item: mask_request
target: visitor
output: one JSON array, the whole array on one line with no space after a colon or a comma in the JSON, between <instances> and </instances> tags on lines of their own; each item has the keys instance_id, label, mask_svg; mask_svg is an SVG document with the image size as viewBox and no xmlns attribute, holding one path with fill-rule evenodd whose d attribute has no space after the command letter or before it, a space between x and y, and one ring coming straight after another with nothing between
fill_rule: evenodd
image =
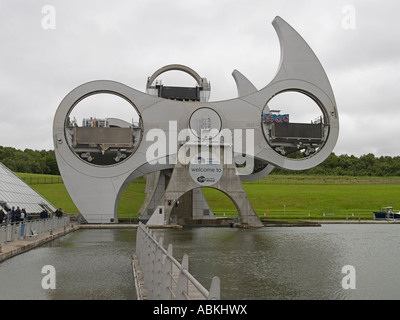
<instances>
[{"instance_id":1,"label":"visitor","mask_svg":"<svg viewBox=\"0 0 400 320\"><path fill-rule=\"evenodd\" d=\"M47 209L43 209L43 210L40 214L40 219L47 219L48 215L47 211L45 210Z\"/></svg>"},{"instance_id":2,"label":"visitor","mask_svg":"<svg viewBox=\"0 0 400 320\"><path fill-rule=\"evenodd\" d=\"M5 214L2 208L0 208L0 225L1 225L5 217Z\"/></svg>"},{"instance_id":3,"label":"visitor","mask_svg":"<svg viewBox=\"0 0 400 320\"><path fill-rule=\"evenodd\" d=\"M21 213L21 221L23 222L25 220L26 216L26 209L24 208L22 208Z\"/></svg>"},{"instance_id":4,"label":"visitor","mask_svg":"<svg viewBox=\"0 0 400 320\"><path fill-rule=\"evenodd\" d=\"M13 206L10 212L10 221L12 225L15 221L15 207Z\"/></svg>"},{"instance_id":5,"label":"visitor","mask_svg":"<svg viewBox=\"0 0 400 320\"><path fill-rule=\"evenodd\" d=\"M5 217L4 219L5 225L8 225L10 222L10 215L8 211L7 210L3 213L5 213Z\"/></svg>"},{"instance_id":6,"label":"visitor","mask_svg":"<svg viewBox=\"0 0 400 320\"><path fill-rule=\"evenodd\" d=\"M21 211L19 206L17 206L17 209L15 211L15 220L18 224L21 220Z\"/></svg>"},{"instance_id":7,"label":"visitor","mask_svg":"<svg viewBox=\"0 0 400 320\"><path fill-rule=\"evenodd\" d=\"M60 209L57 209L55 213L57 218L61 218L63 215L63 213L62 208L58 208Z\"/></svg>"}]
</instances>

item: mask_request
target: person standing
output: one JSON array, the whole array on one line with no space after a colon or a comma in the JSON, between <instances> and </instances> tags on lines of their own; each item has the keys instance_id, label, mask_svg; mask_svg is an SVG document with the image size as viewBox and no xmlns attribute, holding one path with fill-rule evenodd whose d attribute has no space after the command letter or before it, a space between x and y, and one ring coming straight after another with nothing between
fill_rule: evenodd
<instances>
[{"instance_id":1,"label":"person standing","mask_svg":"<svg viewBox=\"0 0 400 320\"><path fill-rule=\"evenodd\" d=\"M10 221L12 225L15 221L15 207L13 206L10 212Z\"/></svg>"},{"instance_id":2,"label":"person standing","mask_svg":"<svg viewBox=\"0 0 400 320\"><path fill-rule=\"evenodd\" d=\"M57 218L61 218L63 216L63 212L61 208L57 209L55 213Z\"/></svg>"},{"instance_id":3,"label":"person standing","mask_svg":"<svg viewBox=\"0 0 400 320\"><path fill-rule=\"evenodd\" d=\"M47 219L48 218L48 214L46 210L44 208L40 214L40 218L43 219Z\"/></svg>"},{"instance_id":4,"label":"person standing","mask_svg":"<svg viewBox=\"0 0 400 320\"><path fill-rule=\"evenodd\" d=\"M15 211L15 220L18 224L21 220L21 211L19 206L17 206L17 209Z\"/></svg>"},{"instance_id":5,"label":"person standing","mask_svg":"<svg viewBox=\"0 0 400 320\"><path fill-rule=\"evenodd\" d=\"M2 208L0 208L0 225L1 225L5 217L5 214Z\"/></svg>"}]
</instances>

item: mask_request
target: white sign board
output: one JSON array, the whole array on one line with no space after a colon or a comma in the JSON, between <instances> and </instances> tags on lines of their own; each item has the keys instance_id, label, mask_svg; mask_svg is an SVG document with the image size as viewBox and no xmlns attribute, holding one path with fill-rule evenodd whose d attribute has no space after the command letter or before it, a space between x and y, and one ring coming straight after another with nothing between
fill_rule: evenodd
<instances>
[{"instance_id":1,"label":"white sign board","mask_svg":"<svg viewBox=\"0 0 400 320\"><path fill-rule=\"evenodd\" d=\"M210 186L216 183L221 179L223 172L223 166L220 162L219 157L212 153L204 153L197 154L191 161L189 165L189 172L192 179L198 184L202 186Z\"/></svg>"}]
</instances>

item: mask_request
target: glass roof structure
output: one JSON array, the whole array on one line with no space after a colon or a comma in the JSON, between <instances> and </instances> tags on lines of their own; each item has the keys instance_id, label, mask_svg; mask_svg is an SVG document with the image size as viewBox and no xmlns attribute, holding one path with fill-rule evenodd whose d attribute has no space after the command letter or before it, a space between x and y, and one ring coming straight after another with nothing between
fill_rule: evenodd
<instances>
[{"instance_id":1,"label":"glass roof structure","mask_svg":"<svg viewBox=\"0 0 400 320\"><path fill-rule=\"evenodd\" d=\"M50 212L54 212L57 208L49 202L4 165L0 162L0 206L9 211L14 205L15 209L18 206L25 209L27 213L38 213L45 209Z\"/></svg>"}]
</instances>

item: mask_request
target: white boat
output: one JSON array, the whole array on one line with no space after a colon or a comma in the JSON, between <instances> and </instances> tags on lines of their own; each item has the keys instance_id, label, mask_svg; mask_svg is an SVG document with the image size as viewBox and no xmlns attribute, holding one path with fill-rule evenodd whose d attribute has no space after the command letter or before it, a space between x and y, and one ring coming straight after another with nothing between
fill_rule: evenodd
<instances>
[{"instance_id":1,"label":"white boat","mask_svg":"<svg viewBox=\"0 0 400 320\"><path fill-rule=\"evenodd\" d=\"M373 211L375 220L395 220L399 219L400 221L400 212L395 212L393 211L393 207L382 207L379 212L374 212Z\"/></svg>"}]
</instances>

